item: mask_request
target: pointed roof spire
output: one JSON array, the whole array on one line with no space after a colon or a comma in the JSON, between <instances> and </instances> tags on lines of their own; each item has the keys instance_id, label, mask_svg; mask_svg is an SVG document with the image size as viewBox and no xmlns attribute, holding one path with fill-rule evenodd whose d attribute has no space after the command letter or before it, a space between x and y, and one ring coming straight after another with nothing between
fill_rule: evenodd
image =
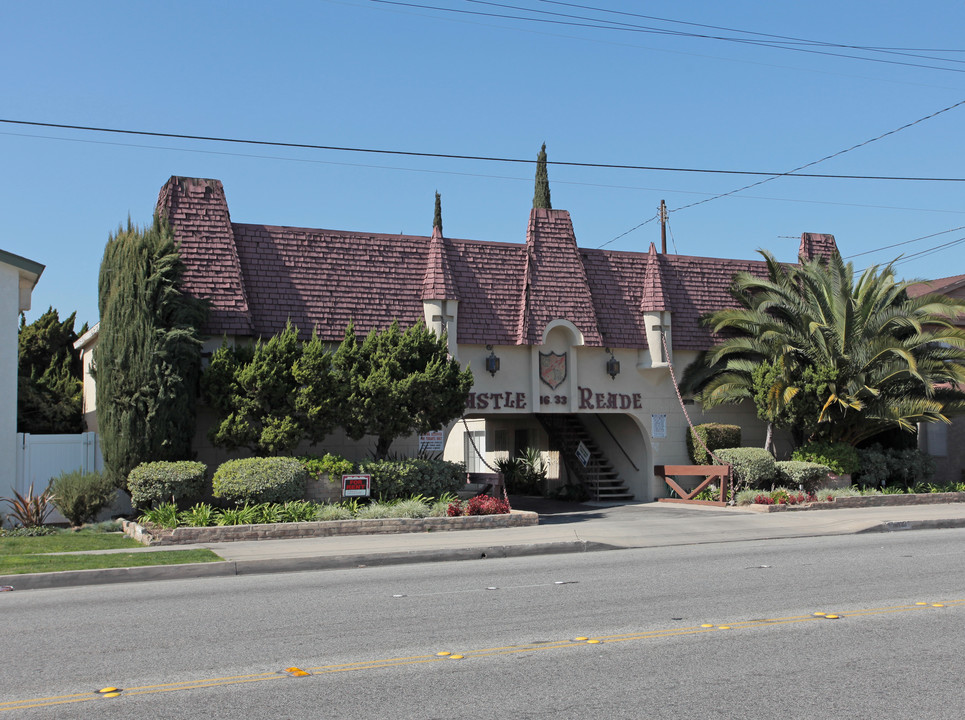
<instances>
[{"instance_id":1,"label":"pointed roof spire","mask_svg":"<svg viewBox=\"0 0 965 720\"><path fill-rule=\"evenodd\" d=\"M643 290L640 308L641 312L656 312L669 310L669 306L661 275L660 265L661 261L654 244L650 243L646 268L643 283Z\"/></svg>"},{"instance_id":2,"label":"pointed roof spire","mask_svg":"<svg viewBox=\"0 0 965 720\"><path fill-rule=\"evenodd\" d=\"M547 165L546 145L544 141L537 158L537 163L533 204L533 209L552 209L548 179Z\"/></svg>"},{"instance_id":3,"label":"pointed roof spire","mask_svg":"<svg viewBox=\"0 0 965 720\"><path fill-rule=\"evenodd\" d=\"M425 274L423 280L422 300L459 300L455 282L449 262L447 251L447 244L442 235L441 206L441 195L436 191L435 196L435 214L432 233L430 240Z\"/></svg>"},{"instance_id":4,"label":"pointed roof spire","mask_svg":"<svg viewBox=\"0 0 965 720\"><path fill-rule=\"evenodd\" d=\"M438 230L439 235L441 236L443 231L441 207L441 197L437 190L435 193L435 204L433 224L433 231Z\"/></svg>"}]
</instances>

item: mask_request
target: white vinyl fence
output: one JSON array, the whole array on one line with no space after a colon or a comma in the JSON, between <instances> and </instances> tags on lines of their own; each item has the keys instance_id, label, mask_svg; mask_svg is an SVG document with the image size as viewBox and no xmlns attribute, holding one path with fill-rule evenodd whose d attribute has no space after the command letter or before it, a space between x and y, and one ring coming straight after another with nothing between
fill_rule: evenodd
<instances>
[{"instance_id":1,"label":"white vinyl fence","mask_svg":"<svg viewBox=\"0 0 965 720\"><path fill-rule=\"evenodd\" d=\"M24 495L32 485L36 494L47 488L49 481L65 471L80 470L87 472L94 472L103 470L103 462L97 434L92 432L87 432L80 434L54 434L48 435L17 433L17 455L13 489ZM65 518L55 510L48 519L48 522L64 522Z\"/></svg>"}]
</instances>

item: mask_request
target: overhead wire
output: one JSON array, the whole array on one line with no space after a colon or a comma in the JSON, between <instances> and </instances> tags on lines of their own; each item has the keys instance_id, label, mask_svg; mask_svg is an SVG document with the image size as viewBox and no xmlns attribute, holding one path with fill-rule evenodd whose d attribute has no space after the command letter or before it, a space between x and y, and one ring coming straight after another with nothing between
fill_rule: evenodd
<instances>
[{"instance_id":1,"label":"overhead wire","mask_svg":"<svg viewBox=\"0 0 965 720\"><path fill-rule=\"evenodd\" d=\"M201 141L250 145L404 156L440 159L448 159L535 165L536 160L504 157L368 148L238 138L91 126L0 118L0 123L103 133L109 133ZM571 167L733 175L747 175L828 179L850 179L884 181L942 182L965 182L965 177L877 176L863 175L757 171L637 165L567 161L547 161L550 166Z\"/></svg>"},{"instance_id":2,"label":"overhead wire","mask_svg":"<svg viewBox=\"0 0 965 720\"><path fill-rule=\"evenodd\" d=\"M648 34L708 39L784 50L885 64L961 73L965 73L965 68L946 67L857 55L820 50L746 38L732 38L641 26L606 20L548 12L478 0L468 0L475 3L493 5L528 13L553 15L575 18L570 20L535 17L444 7L400 0L370 0L371 2L385 5L437 11L445 13L513 20L534 23ZM958 62L940 58L939 62Z\"/></svg>"}]
</instances>

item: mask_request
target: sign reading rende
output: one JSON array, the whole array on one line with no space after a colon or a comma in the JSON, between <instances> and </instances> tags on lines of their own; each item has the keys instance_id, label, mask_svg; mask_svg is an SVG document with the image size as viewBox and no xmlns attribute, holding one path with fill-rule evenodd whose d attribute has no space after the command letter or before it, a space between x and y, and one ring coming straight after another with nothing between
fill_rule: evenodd
<instances>
[{"instance_id":1,"label":"sign reading rende","mask_svg":"<svg viewBox=\"0 0 965 720\"><path fill-rule=\"evenodd\" d=\"M342 497L369 497L371 490L371 475L367 474L347 474L342 476Z\"/></svg>"}]
</instances>

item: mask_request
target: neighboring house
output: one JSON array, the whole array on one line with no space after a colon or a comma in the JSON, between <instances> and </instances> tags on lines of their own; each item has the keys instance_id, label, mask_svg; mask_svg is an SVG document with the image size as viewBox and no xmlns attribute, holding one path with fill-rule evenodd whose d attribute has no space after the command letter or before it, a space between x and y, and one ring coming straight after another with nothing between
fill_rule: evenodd
<instances>
[{"instance_id":1,"label":"neighboring house","mask_svg":"<svg viewBox=\"0 0 965 720\"><path fill-rule=\"evenodd\" d=\"M31 294L46 266L0 249L0 493L8 497L15 486L15 473L17 465L17 445L18 329L20 313L29 310L31 306Z\"/></svg>"},{"instance_id":2,"label":"neighboring house","mask_svg":"<svg viewBox=\"0 0 965 720\"><path fill-rule=\"evenodd\" d=\"M602 497L650 500L667 492L654 474L653 465L687 463L685 414L671 377L671 362L677 375L716 338L699 320L708 312L735 304L727 291L735 271L766 272L763 261L660 255L651 244L648 253L579 248L568 211L532 209L523 244L452 239L435 230L430 236L395 235L232 223L221 181L173 176L161 189L156 209L170 221L186 268L183 284L186 293L210 301L204 352L211 352L224 340L245 343L277 334L290 320L306 338L313 328L333 347L353 319L359 336L397 320L405 327L421 320L438 332L447 331L452 355L473 370L474 382L464 420L446 429L444 457L465 462L470 470L483 472L498 459L534 447L544 451L556 483L581 478ZM686 406L694 422L734 422L744 426L744 444L763 444L764 429L751 408L727 407L704 414L690 400ZM368 456L372 446L333 436L316 448L360 459ZM195 446L201 460L214 464L226 454L210 446L205 432L212 419L201 409ZM833 235L803 234L799 251L807 258L836 251ZM392 453L415 452L417 437L393 444ZM87 353L96 341L96 327L77 343Z\"/></svg>"},{"instance_id":3,"label":"neighboring house","mask_svg":"<svg viewBox=\"0 0 965 720\"><path fill-rule=\"evenodd\" d=\"M919 424L918 447L927 452L935 458L937 466L934 481L939 482L965 482L965 417L958 416L948 425L937 423ZM958 275L914 284L909 287L908 292L911 297L918 297L925 294L940 294L965 301L965 275ZM959 316L956 320L956 325L965 331L965 316Z\"/></svg>"}]
</instances>

